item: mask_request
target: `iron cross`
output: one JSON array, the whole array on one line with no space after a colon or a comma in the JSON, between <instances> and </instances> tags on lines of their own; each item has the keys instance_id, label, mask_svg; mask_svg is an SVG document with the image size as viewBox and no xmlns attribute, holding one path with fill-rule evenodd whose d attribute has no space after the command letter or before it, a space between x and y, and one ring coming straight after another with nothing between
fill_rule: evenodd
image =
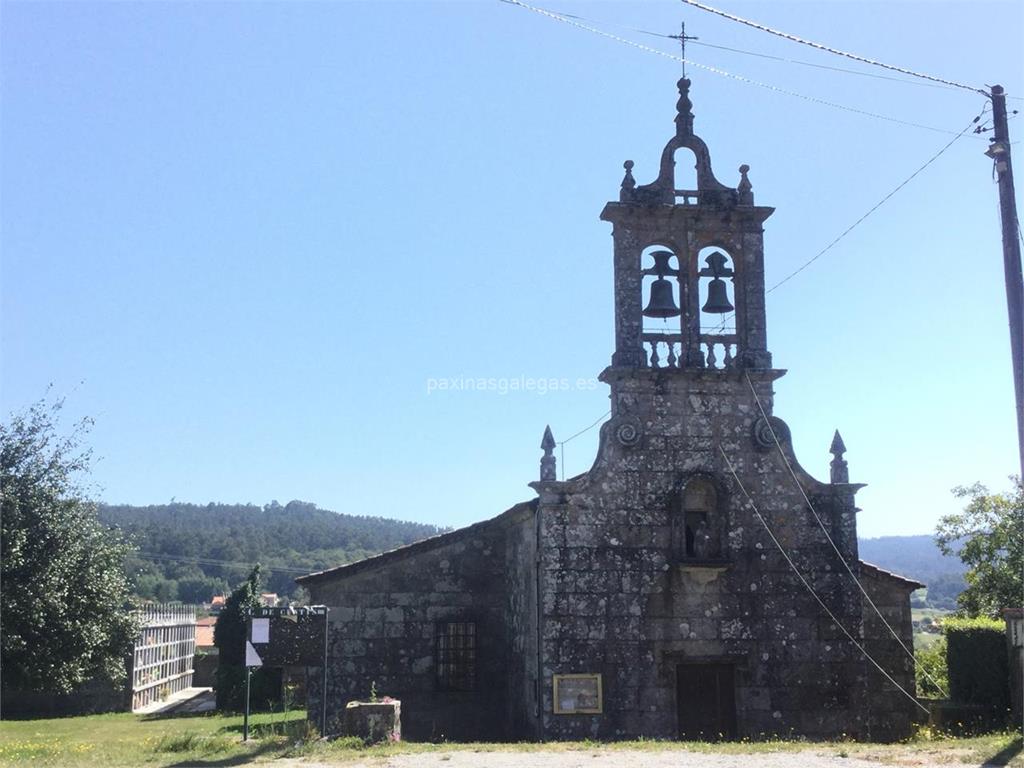
<instances>
[{"instance_id":1,"label":"iron cross","mask_svg":"<svg viewBox=\"0 0 1024 768\"><path fill-rule=\"evenodd\" d=\"M668 35L669 38L679 40L681 45L682 71L682 75L685 79L686 74L685 47L687 40L698 40L698 37L688 36L685 33L685 22L681 22L681 31L679 35Z\"/></svg>"}]
</instances>

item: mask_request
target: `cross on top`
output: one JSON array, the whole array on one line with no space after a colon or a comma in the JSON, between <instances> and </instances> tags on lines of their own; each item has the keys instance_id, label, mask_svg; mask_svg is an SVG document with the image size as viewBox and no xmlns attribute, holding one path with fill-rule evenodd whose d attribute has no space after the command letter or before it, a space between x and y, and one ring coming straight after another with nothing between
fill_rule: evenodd
<instances>
[{"instance_id":1,"label":"cross on top","mask_svg":"<svg viewBox=\"0 0 1024 768\"><path fill-rule=\"evenodd\" d=\"M700 38L693 36L687 36L685 33L685 22L681 22L681 31L679 35L668 35L669 38L679 40L681 48L682 68L682 75L685 79L686 73L685 68L686 64L685 59L685 46L687 40L697 40Z\"/></svg>"}]
</instances>

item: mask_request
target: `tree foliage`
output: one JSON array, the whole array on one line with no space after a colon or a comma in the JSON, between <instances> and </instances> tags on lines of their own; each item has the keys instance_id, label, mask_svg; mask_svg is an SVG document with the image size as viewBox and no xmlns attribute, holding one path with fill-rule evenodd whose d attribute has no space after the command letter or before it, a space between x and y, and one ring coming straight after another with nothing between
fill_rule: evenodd
<instances>
[{"instance_id":1,"label":"tree foliage","mask_svg":"<svg viewBox=\"0 0 1024 768\"><path fill-rule=\"evenodd\" d=\"M103 526L79 481L90 469L90 451L81 445L91 423L83 420L65 437L57 432L62 401L42 400L0 426L0 607L3 622L0 637L4 688L19 690L34 690L67 693L87 681L100 676L116 682L125 676L125 661L137 630L129 609L131 590L122 565L129 548L119 531Z\"/></svg>"},{"instance_id":2,"label":"tree foliage","mask_svg":"<svg viewBox=\"0 0 1024 768\"><path fill-rule=\"evenodd\" d=\"M218 708L224 710L239 710L244 707L246 669L245 664L245 644L247 637L247 618L261 605L259 597L262 583L261 568L257 563L244 582L233 591L226 601L214 628L214 643L218 647L219 659L216 677L216 699ZM260 668L253 671L251 682L251 703L254 708L264 708L280 698L282 677L279 669Z\"/></svg>"},{"instance_id":3,"label":"tree foliage","mask_svg":"<svg viewBox=\"0 0 1024 768\"><path fill-rule=\"evenodd\" d=\"M220 663L225 665L244 666L245 659L246 619L257 609L261 607L260 597L261 583L261 569L258 563L252 570L246 580L231 593L219 615L214 628L214 643L218 649Z\"/></svg>"},{"instance_id":4,"label":"tree foliage","mask_svg":"<svg viewBox=\"0 0 1024 768\"><path fill-rule=\"evenodd\" d=\"M139 597L163 601L208 602L214 594L227 593L229 586L243 581L254 563L261 563L265 589L285 596L296 597L296 575L338 566L434 535L442 530L435 526L376 517L341 514L298 500L282 505L275 501L266 505L209 503L204 505L173 502L169 504L144 506L100 505L100 516L105 522L119 526L140 549L127 563Z\"/></svg>"},{"instance_id":5,"label":"tree foliage","mask_svg":"<svg viewBox=\"0 0 1024 768\"><path fill-rule=\"evenodd\" d=\"M957 599L960 614L972 617L982 616L999 617L1003 608L1020 605L1024 589L1024 534L1024 490L1019 479L1014 477L1014 487L1008 494L991 494L983 484L955 488L953 492L957 497L968 500L964 512L945 516L940 520L936 533L937 544L944 553L951 553L959 545L958 555L968 568L965 578L967 586Z\"/></svg>"},{"instance_id":6,"label":"tree foliage","mask_svg":"<svg viewBox=\"0 0 1024 768\"><path fill-rule=\"evenodd\" d=\"M923 648L915 648L915 662L916 688L918 695L927 698L943 698L949 689L947 661L947 647L945 637L941 637L936 641Z\"/></svg>"}]
</instances>

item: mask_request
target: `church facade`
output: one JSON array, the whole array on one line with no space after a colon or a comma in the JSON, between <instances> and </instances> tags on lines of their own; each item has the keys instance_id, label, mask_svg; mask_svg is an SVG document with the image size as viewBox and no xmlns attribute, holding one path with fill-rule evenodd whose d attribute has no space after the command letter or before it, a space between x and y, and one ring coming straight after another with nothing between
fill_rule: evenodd
<instances>
[{"instance_id":1,"label":"church facade","mask_svg":"<svg viewBox=\"0 0 1024 768\"><path fill-rule=\"evenodd\" d=\"M656 181L637 186L628 160L618 200L607 204L600 217L613 226L615 349L600 379L610 387L611 417L601 428L598 455L588 473L558 481L550 430L545 430L536 496L492 519L365 560L297 579L329 613L328 721L338 723L347 701L366 698L372 689L402 701L403 734L412 739L486 740L616 738L721 739L787 736L893 739L909 734L915 712L909 595L922 584L859 561L855 497L838 431L833 439L829 482L818 481L799 466L785 423L774 415L774 383L786 372L773 367L766 336L763 227L773 208L756 205L745 165L734 188L715 179L707 146L694 132L688 82L680 80L675 133L663 149ZM675 171L690 162L696 169L696 189L680 189ZM317 679L311 675L310 717L319 720Z\"/></svg>"}]
</instances>

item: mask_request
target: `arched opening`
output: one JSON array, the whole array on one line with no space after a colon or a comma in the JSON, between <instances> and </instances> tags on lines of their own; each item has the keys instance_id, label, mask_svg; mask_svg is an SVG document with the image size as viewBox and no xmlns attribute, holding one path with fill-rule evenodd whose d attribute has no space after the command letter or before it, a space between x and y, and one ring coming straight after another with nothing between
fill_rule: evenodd
<instances>
[{"instance_id":1,"label":"arched opening","mask_svg":"<svg viewBox=\"0 0 1024 768\"><path fill-rule=\"evenodd\" d=\"M672 536L673 554L678 560L715 560L721 558L721 531L723 526L719 508L718 492L714 484L708 479L699 477L689 480L683 489L680 507L673 516Z\"/></svg>"},{"instance_id":2,"label":"arched opening","mask_svg":"<svg viewBox=\"0 0 1024 768\"><path fill-rule=\"evenodd\" d=\"M697 158L695 153L687 147L680 147L673 154L674 169L673 174L673 185L677 204L697 204L698 200Z\"/></svg>"},{"instance_id":3,"label":"arched opening","mask_svg":"<svg viewBox=\"0 0 1024 768\"><path fill-rule=\"evenodd\" d=\"M698 296L700 312L700 333L705 334L729 335L735 333L735 291L733 263L732 256L724 249L713 245L701 249L698 253L697 264L699 279L699 287Z\"/></svg>"},{"instance_id":4,"label":"arched opening","mask_svg":"<svg viewBox=\"0 0 1024 768\"><path fill-rule=\"evenodd\" d=\"M641 254L642 335L644 350L648 363L653 367L676 367L682 355L681 273L681 261L672 249L656 243L644 249Z\"/></svg>"}]
</instances>

